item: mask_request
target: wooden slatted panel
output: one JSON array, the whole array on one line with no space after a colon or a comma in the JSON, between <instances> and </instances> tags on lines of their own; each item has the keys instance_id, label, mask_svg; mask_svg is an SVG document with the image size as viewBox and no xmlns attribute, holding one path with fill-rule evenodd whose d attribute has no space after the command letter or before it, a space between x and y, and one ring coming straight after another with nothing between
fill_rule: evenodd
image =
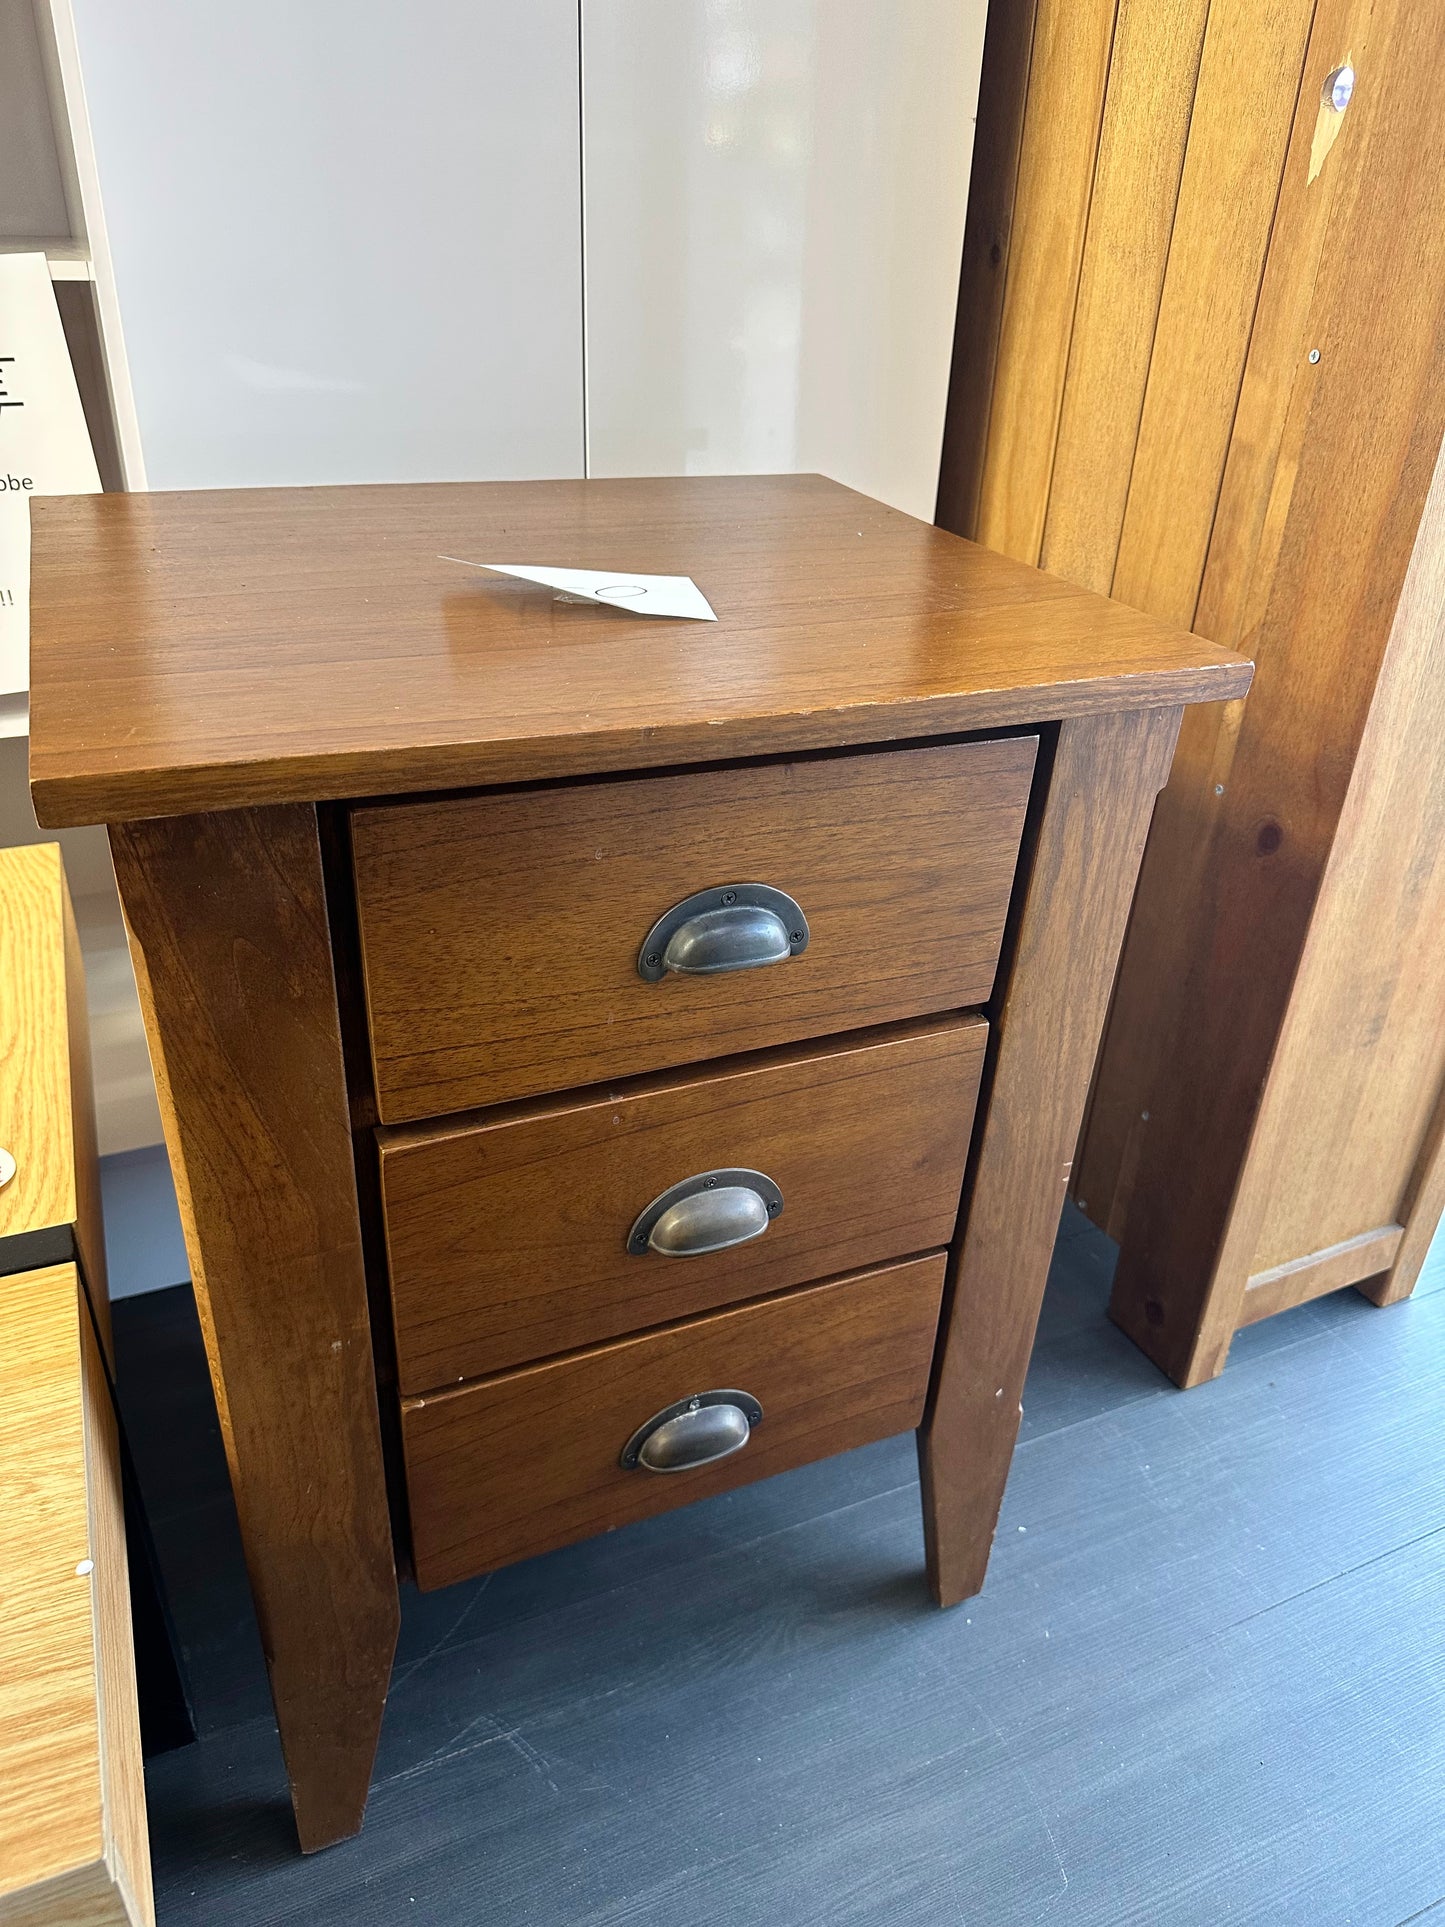
<instances>
[{"instance_id":1,"label":"wooden slatted panel","mask_svg":"<svg viewBox=\"0 0 1445 1927\"><path fill-rule=\"evenodd\" d=\"M976 531L982 544L1026 562L1037 563L1045 520L1113 30L1116 0L1038 0L1034 26L1027 109L1021 143L1002 320Z\"/></svg>"},{"instance_id":2,"label":"wooden slatted panel","mask_svg":"<svg viewBox=\"0 0 1445 1927\"><path fill-rule=\"evenodd\" d=\"M1363 58L1373 0L1318 0L1304 63L1194 625L1212 638L1239 646L1247 628L1257 646L1257 615L1251 620L1250 586L1275 484L1289 403L1297 378L1311 380L1306 354L1311 300L1330 208L1359 126L1349 114L1339 146L1317 179L1309 180L1310 153L1323 81L1348 53ZM1243 704L1197 706L1186 712L1170 781L1160 799L1146 855L1076 1173L1078 1199L1112 1236L1122 1237L1153 1092L1164 1072L1172 1028L1179 1021L1179 991L1195 937L1187 912L1205 884L1243 714ZM1140 594L1142 584L1115 579L1115 594ZM1266 569L1254 594L1268 590Z\"/></svg>"},{"instance_id":3,"label":"wooden slatted panel","mask_svg":"<svg viewBox=\"0 0 1445 1927\"><path fill-rule=\"evenodd\" d=\"M1193 619L1250 336L1315 0L1212 0L1188 132L1187 148L1112 589L1114 596L1188 627Z\"/></svg>"},{"instance_id":4,"label":"wooden slatted panel","mask_svg":"<svg viewBox=\"0 0 1445 1927\"><path fill-rule=\"evenodd\" d=\"M976 530L1000 342L1029 79L1037 0L991 0L981 78L964 239L965 256L978 263L978 272L961 280L947 403L935 521L940 527L971 538Z\"/></svg>"},{"instance_id":5,"label":"wooden slatted panel","mask_svg":"<svg viewBox=\"0 0 1445 1927\"><path fill-rule=\"evenodd\" d=\"M1349 155L1360 134L1360 116L1352 107L1327 165L1311 179L1311 156L1323 83L1334 68L1353 59L1368 92L1375 68L1370 56L1370 28L1376 0L1318 0L1252 330L1193 628L1215 640L1237 644L1257 624L1258 612L1251 600L1251 583L1267 588L1268 574L1255 566L1277 477L1281 493L1287 491L1291 464L1280 464L1285 426L1297 380L1306 378L1309 320L1327 227L1337 191L1350 169Z\"/></svg>"},{"instance_id":6,"label":"wooden slatted panel","mask_svg":"<svg viewBox=\"0 0 1445 1927\"><path fill-rule=\"evenodd\" d=\"M1178 987L1181 1018L1143 1150L1113 1311L1177 1377L1192 1383L1219 1370L1259 1242L1260 1200L1276 1183L1265 1159L1253 1160L1241 1184L1248 1142L1354 768L1445 428L1445 236L1438 215L1445 163L1436 78L1445 59L1445 14L1392 3L1376 6L1369 60L1350 113L1360 121L1329 159L1347 158L1324 243L1324 259L1352 270L1318 275L1308 334L1322 358L1300 368L1281 446L1280 478L1255 566L1269 581L1249 593L1265 610L1254 639L1261 664L1230 773L1205 885L1192 909L1191 968ZM1313 1132L1319 1113L1312 1099L1293 1128ZM1316 1031L1311 1046L1326 1061L1336 1040ZM1384 901L1370 898L1359 919L1390 913Z\"/></svg>"},{"instance_id":7,"label":"wooden slatted panel","mask_svg":"<svg viewBox=\"0 0 1445 1927\"><path fill-rule=\"evenodd\" d=\"M1432 682L1419 665L1376 682L1440 434L1439 222L1426 219L1445 165L1428 96L1445 56L1443 17L1400 0L1119 0L1097 148L1064 182L1030 173L1024 161L1056 137L1066 78L1040 64L1040 11L1010 225L1015 241L1054 220L1076 224L1054 257L1052 286L1078 281L1062 388L1056 377L1057 307L1042 303L1032 332L1011 259L977 534L1028 556L1043 500L1042 565L1261 659L1254 699L1190 714L1149 845L1077 1169L1077 1195L1118 1236L1136 1190L1155 1200L1130 1235L1115 1312L1157 1358L1192 1377L1218 1368L1234 1313L1213 1309L1188 1345L1178 1334L1228 1272L1235 1313L1246 1274L1288 1272L1393 1220L1406 1225L1398 1276L1371 1288L1382 1299L1404 1292L1445 1189L1445 1066L1426 930L1435 919ZM1355 102L1342 120L1324 103L1332 70L1348 62L1360 75ZM1084 60L1074 74L1074 113L1091 106L1096 70ZM1366 719L1375 700L1390 719L1389 761ZM1380 801L1346 795L1357 756ZM1430 657L1421 621L1391 655Z\"/></svg>"},{"instance_id":8,"label":"wooden slatted panel","mask_svg":"<svg viewBox=\"0 0 1445 1927\"><path fill-rule=\"evenodd\" d=\"M1147 380L1209 0L1120 0L1042 547L1042 566L1081 585L1107 592L1113 577Z\"/></svg>"}]
</instances>

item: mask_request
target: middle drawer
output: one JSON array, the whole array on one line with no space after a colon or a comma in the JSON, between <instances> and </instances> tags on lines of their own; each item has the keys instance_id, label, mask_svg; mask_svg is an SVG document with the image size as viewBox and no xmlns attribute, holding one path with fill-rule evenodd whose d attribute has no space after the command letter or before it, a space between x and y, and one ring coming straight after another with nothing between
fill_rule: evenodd
<instances>
[{"instance_id":1,"label":"middle drawer","mask_svg":"<svg viewBox=\"0 0 1445 1927\"><path fill-rule=\"evenodd\" d=\"M950 1241L958 1207L988 1026L969 1014L926 1019L554 1100L534 1100L445 1125L385 1127L378 1134L400 1389L419 1392Z\"/></svg>"}]
</instances>

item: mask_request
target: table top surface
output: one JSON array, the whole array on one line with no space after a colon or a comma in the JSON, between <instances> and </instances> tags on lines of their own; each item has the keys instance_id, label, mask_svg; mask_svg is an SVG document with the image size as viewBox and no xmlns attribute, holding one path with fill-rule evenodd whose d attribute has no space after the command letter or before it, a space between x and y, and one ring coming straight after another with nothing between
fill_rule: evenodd
<instances>
[{"instance_id":1,"label":"table top surface","mask_svg":"<svg viewBox=\"0 0 1445 1927\"><path fill-rule=\"evenodd\" d=\"M105 495L33 500L31 781L41 823L63 825L256 805L487 785L1012 726L1116 709L1237 697L1247 689L1251 666L1229 651L969 543L815 475L375 486ZM715 623L644 617L461 566L443 558L693 576L719 616Z\"/></svg>"}]
</instances>

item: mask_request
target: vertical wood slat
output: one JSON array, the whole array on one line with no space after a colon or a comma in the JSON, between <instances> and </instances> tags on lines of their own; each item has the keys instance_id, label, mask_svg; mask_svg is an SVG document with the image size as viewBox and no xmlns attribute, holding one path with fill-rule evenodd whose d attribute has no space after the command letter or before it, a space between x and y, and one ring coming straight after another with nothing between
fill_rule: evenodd
<instances>
[{"instance_id":1,"label":"vertical wood slat","mask_svg":"<svg viewBox=\"0 0 1445 1927\"><path fill-rule=\"evenodd\" d=\"M1256 566L1269 580L1258 630L1247 630L1261 663L1221 809L1206 885L1190 908L1190 970L1178 989L1180 1018L1144 1147L1115 1294L1114 1315L1181 1382L1197 1382L1219 1370L1252 1256L1248 1199L1236 1199L1256 1113L1359 747L1445 426L1445 237L1438 215L1445 165L1437 92L1445 51L1445 14L1392 0L1375 8L1370 58L1350 113L1361 118L1345 148L1351 164L1338 185L1322 250L1337 271L1318 276L1308 332L1322 359L1300 365L1282 444L1281 471ZM1268 1172L1249 1171L1245 1182L1268 1185Z\"/></svg>"},{"instance_id":2,"label":"vertical wood slat","mask_svg":"<svg viewBox=\"0 0 1445 1927\"><path fill-rule=\"evenodd\" d=\"M1207 16L1209 0L1120 0L1041 550L1042 566L1079 584L1107 593L1112 582L1148 374Z\"/></svg>"},{"instance_id":3,"label":"vertical wood slat","mask_svg":"<svg viewBox=\"0 0 1445 1927\"><path fill-rule=\"evenodd\" d=\"M1312 293L1331 205L1360 125L1352 112L1330 162L1312 183L1308 177L1311 145L1323 79L1352 51L1362 57L1373 0L1318 0L1306 53L1194 623L1201 634L1240 647L1248 624L1250 584L1280 461L1285 419L1297 376L1304 372ZM1123 1235L1152 1091L1163 1074L1194 933L1186 912L1205 885L1244 705L1199 706L1186 712L1173 770L1155 815L1080 1153L1076 1190L1081 1203L1116 1239ZM1140 590L1116 577L1115 594Z\"/></svg>"},{"instance_id":4,"label":"vertical wood slat","mask_svg":"<svg viewBox=\"0 0 1445 1927\"><path fill-rule=\"evenodd\" d=\"M1369 33L1376 0L1318 0L1217 505L1192 628L1234 648L1256 627L1258 613L1251 602L1251 584L1258 579L1267 592L1268 572L1255 569L1272 497L1287 494L1292 466L1280 456L1296 380L1307 378L1305 356L1318 272L1335 197L1351 166L1346 156L1360 135L1360 116L1353 110L1346 116L1339 143L1319 175L1311 179L1310 160L1321 90L1329 72L1351 58L1361 70L1366 90L1371 84Z\"/></svg>"},{"instance_id":5,"label":"vertical wood slat","mask_svg":"<svg viewBox=\"0 0 1445 1927\"><path fill-rule=\"evenodd\" d=\"M956 534L973 537L977 522L1002 323L1037 0L993 0L988 12L954 336L935 522Z\"/></svg>"},{"instance_id":6,"label":"vertical wood slat","mask_svg":"<svg viewBox=\"0 0 1445 1927\"><path fill-rule=\"evenodd\" d=\"M1034 23L1027 108L1021 142L993 394L974 535L982 544L1020 560L1036 564L1042 540L1114 26L1116 0L1038 0Z\"/></svg>"},{"instance_id":7,"label":"vertical wood slat","mask_svg":"<svg viewBox=\"0 0 1445 1927\"><path fill-rule=\"evenodd\" d=\"M1193 621L1258 298L1315 0L1212 0L1188 129L1188 140L1112 586L1114 596L1187 628Z\"/></svg>"}]
</instances>

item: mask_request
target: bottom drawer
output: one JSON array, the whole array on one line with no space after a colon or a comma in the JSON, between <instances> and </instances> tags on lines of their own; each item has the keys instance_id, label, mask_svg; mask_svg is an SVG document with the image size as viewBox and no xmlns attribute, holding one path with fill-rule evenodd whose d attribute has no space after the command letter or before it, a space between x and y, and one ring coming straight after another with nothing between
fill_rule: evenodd
<instances>
[{"instance_id":1,"label":"bottom drawer","mask_svg":"<svg viewBox=\"0 0 1445 1927\"><path fill-rule=\"evenodd\" d=\"M402 1404L402 1423L417 1583L433 1589L642 1517L916 1426L921 1419L933 1354L945 1268L945 1254L938 1253L802 1289ZM621 1464L632 1435L664 1408L715 1389L738 1390L761 1406L762 1418L732 1455L678 1472ZM682 1456L697 1448L687 1421L652 1448L654 1457L669 1440ZM694 1428L722 1435L735 1413L724 1412Z\"/></svg>"}]
</instances>

